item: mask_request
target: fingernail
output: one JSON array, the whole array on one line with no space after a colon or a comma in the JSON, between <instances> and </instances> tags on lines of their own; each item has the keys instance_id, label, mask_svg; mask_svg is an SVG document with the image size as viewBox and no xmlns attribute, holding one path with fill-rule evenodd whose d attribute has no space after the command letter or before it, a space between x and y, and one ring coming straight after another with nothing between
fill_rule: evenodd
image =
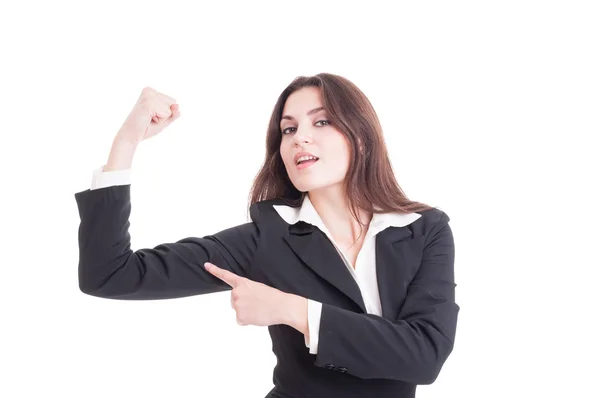
<instances>
[{"instance_id":1,"label":"fingernail","mask_svg":"<svg viewBox=\"0 0 600 398\"><path fill-rule=\"evenodd\" d=\"M210 269L211 265L209 262L205 262L204 265L206 269Z\"/></svg>"}]
</instances>

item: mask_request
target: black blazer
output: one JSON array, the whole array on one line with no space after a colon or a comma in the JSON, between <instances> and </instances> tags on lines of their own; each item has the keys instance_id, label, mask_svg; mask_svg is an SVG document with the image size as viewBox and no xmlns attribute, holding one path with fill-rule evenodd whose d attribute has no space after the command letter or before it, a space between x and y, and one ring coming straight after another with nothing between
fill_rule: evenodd
<instances>
[{"instance_id":1,"label":"black blazer","mask_svg":"<svg viewBox=\"0 0 600 398\"><path fill-rule=\"evenodd\" d=\"M129 218L131 209L130 185L120 185L85 191L75 193L81 221L78 232L79 248L79 288L86 294L106 298L126 300L146 300L174 298L225 291L232 287L205 271L203 264L208 261L237 274L287 292L322 302L318 354L310 354L302 333L287 325L268 326L277 362L273 375L274 388L267 397L415 397L416 385L433 383L453 348L459 307L455 302L454 261L454 241L447 214L437 208L418 213L423 216L405 227L390 227L376 235L376 266L383 316L367 314L359 288L331 242L321 230L303 221L290 225L278 215L273 204L286 204L279 198L252 204L249 211L252 221L203 237L191 237L134 251L130 249Z\"/></svg>"}]
</instances>

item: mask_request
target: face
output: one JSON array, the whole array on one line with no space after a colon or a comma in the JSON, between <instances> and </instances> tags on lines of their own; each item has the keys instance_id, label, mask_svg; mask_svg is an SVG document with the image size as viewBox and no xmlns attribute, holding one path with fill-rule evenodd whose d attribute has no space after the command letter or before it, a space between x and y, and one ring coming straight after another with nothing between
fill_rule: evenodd
<instances>
[{"instance_id":1,"label":"face","mask_svg":"<svg viewBox=\"0 0 600 398\"><path fill-rule=\"evenodd\" d=\"M330 187L342 184L349 167L351 149L347 138L331 124L325 110L311 111L322 106L320 89L316 87L305 87L295 92L289 96L284 106L280 129L282 136L280 148L280 153L291 181L299 191L304 192ZM300 152L305 152L319 159L297 164L296 157Z\"/></svg>"}]
</instances>

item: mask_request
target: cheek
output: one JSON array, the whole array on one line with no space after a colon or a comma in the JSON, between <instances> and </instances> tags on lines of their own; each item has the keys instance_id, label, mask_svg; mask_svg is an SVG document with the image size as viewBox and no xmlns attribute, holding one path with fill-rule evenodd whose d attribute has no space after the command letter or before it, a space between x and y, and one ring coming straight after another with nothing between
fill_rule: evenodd
<instances>
[{"instance_id":1,"label":"cheek","mask_svg":"<svg viewBox=\"0 0 600 398\"><path fill-rule=\"evenodd\" d=\"M280 145L280 150L279 152L282 159L285 167L287 168L289 164L291 156L290 151L285 144L286 143L282 143L281 147Z\"/></svg>"},{"instance_id":2,"label":"cheek","mask_svg":"<svg viewBox=\"0 0 600 398\"><path fill-rule=\"evenodd\" d=\"M340 152L338 159L340 170L343 170L343 173L346 173L349 168L350 164L350 158L349 154L344 152Z\"/></svg>"},{"instance_id":3,"label":"cheek","mask_svg":"<svg viewBox=\"0 0 600 398\"><path fill-rule=\"evenodd\" d=\"M345 140L341 139L336 141L332 147L331 152L335 153L334 157L337 163L344 166L344 167L348 166L350 159L350 146Z\"/></svg>"}]
</instances>

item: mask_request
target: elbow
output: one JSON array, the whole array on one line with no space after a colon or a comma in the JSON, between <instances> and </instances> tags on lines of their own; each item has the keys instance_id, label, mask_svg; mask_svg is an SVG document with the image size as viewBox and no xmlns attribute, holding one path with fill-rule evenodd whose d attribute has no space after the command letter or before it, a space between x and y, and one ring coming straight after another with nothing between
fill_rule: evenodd
<instances>
[{"instance_id":1,"label":"elbow","mask_svg":"<svg viewBox=\"0 0 600 398\"><path fill-rule=\"evenodd\" d=\"M429 356L430 360L423 362L420 367L420 371L416 375L415 384L426 385L433 384L437 379L443 366L453 349L453 342L447 340L442 344L437 344Z\"/></svg>"},{"instance_id":2,"label":"elbow","mask_svg":"<svg viewBox=\"0 0 600 398\"><path fill-rule=\"evenodd\" d=\"M123 299L136 295L147 270L143 263L135 252L129 251L123 255L103 257L89 253L83 253L79 260L78 267L78 280L79 290L84 294L100 298Z\"/></svg>"},{"instance_id":3,"label":"elbow","mask_svg":"<svg viewBox=\"0 0 600 398\"><path fill-rule=\"evenodd\" d=\"M441 370L442 364L436 362L431 364L428 366L423 368L419 373L414 383L420 385L430 385L434 383L438 377Z\"/></svg>"},{"instance_id":4,"label":"elbow","mask_svg":"<svg viewBox=\"0 0 600 398\"><path fill-rule=\"evenodd\" d=\"M82 275L80 272L79 279L79 290L86 295L103 298L111 298L107 295L102 294L102 284L86 275Z\"/></svg>"},{"instance_id":5,"label":"elbow","mask_svg":"<svg viewBox=\"0 0 600 398\"><path fill-rule=\"evenodd\" d=\"M99 269L104 269L104 267L98 267L94 264L90 264L80 263L78 273L78 285L81 292L87 295L102 298L116 298L119 292L115 283L115 274L117 270L123 269L123 265L115 265L114 267L110 267L110 273L104 272L98 272Z\"/></svg>"},{"instance_id":6,"label":"elbow","mask_svg":"<svg viewBox=\"0 0 600 398\"><path fill-rule=\"evenodd\" d=\"M440 328L426 327L421 327L418 334L419 338L414 341L409 355L401 363L397 379L419 385L429 385L434 383L438 377L445 362L453 350L454 342L453 335L442 332Z\"/></svg>"},{"instance_id":7,"label":"elbow","mask_svg":"<svg viewBox=\"0 0 600 398\"><path fill-rule=\"evenodd\" d=\"M128 297L127 293L118 291L114 289L114 287L105 282L100 282L93 280L88 280L80 278L79 281L79 288L81 292L87 295L100 298L111 299L125 299Z\"/></svg>"},{"instance_id":8,"label":"elbow","mask_svg":"<svg viewBox=\"0 0 600 398\"><path fill-rule=\"evenodd\" d=\"M417 366L414 366L415 372L413 375L415 380L412 381L416 384L427 385L433 384L437 379L443 366L453 350L454 346L455 326L451 327L447 325L445 327L439 324L421 323L420 344L416 345L418 347L414 352L413 358Z\"/></svg>"},{"instance_id":9,"label":"elbow","mask_svg":"<svg viewBox=\"0 0 600 398\"><path fill-rule=\"evenodd\" d=\"M94 296L96 294L97 288L96 284L93 277L91 276L89 270L91 268L80 262L78 266L78 282L79 290L86 295L90 295Z\"/></svg>"},{"instance_id":10,"label":"elbow","mask_svg":"<svg viewBox=\"0 0 600 398\"><path fill-rule=\"evenodd\" d=\"M419 367L413 368L412 376L409 381L407 379L406 374L398 375L397 380L407 381L419 385L429 385L434 383L438 377L443 365L445 361L443 360L434 360L421 363Z\"/></svg>"}]
</instances>

